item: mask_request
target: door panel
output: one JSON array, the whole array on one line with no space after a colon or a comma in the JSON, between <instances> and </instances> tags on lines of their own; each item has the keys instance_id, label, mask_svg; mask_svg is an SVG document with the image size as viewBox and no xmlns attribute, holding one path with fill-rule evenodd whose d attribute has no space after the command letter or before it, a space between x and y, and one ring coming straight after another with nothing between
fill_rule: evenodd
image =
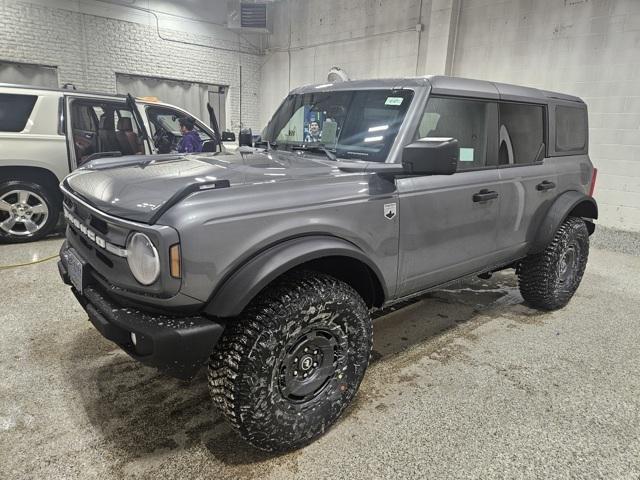
<instances>
[{"instance_id":1,"label":"door panel","mask_svg":"<svg viewBox=\"0 0 640 480\"><path fill-rule=\"evenodd\" d=\"M497 168L457 173L451 176L434 176L397 179L400 202L400 281L399 296L407 295L476 271L492 263L496 255L496 228L500 197L482 201L474 201L474 196L484 190L500 194L501 187Z\"/></svg>"},{"instance_id":2,"label":"door panel","mask_svg":"<svg viewBox=\"0 0 640 480\"><path fill-rule=\"evenodd\" d=\"M457 174L449 176L428 176L397 179L400 202L399 296L407 295L454 279L492 265L496 256L496 227L502 193L497 166L497 137L498 112L496 102L443 96L429 97L415 137L452 137L457 139L460 148Z\"/></svg>"},{"instance_id":3,"label":"door panel","mask_svg":"<svg viewBox=\"0 0 640 480\"><path fill-rule=\"evenodd\" d=\"M506 259L521 256L525 254L530 243L534 238L544 215L557 195L557 185L554 188L548 188L544 182L552 184L557 184L557 178L555 166L546 160L541 164L499 169L502 195L498 220L498 227L497 247L502 249Z\"/></svg>"},{"instance_id":4,"label":"door panel","mask_svg":"<svg viewBox=\"0 0 640 480\"><path fill-rule=\"evenodd\" d=\"M497 247L503 252L506 260L512 260L526 254L529 244L535 236L544 215L557 195L558 189L558 181L555 164L549 159L543 158L545 150L544 137L545 111L543 106L539 105L512 103L499 103L499 124L500 138L499 155L501 167L499 173L502 186L502 196L498 221Z\"/></svg>"}]
</instances>

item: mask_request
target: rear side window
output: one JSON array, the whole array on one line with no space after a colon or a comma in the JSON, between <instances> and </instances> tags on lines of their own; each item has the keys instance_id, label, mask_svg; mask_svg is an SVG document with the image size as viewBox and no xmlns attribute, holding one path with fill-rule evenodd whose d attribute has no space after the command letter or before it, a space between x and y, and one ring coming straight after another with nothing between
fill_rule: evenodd
<instances>
[{"instance_id":1,"label":"rear side window","mask_svg":"<svg viewBox=\"0 0 640 480\"><path fill-rule=\"evenodd\" d=\"M416 133L416 139L428 137L451 137L457 139L460 147L458 169L459 171L484 167L493 164L487 160L487 148L491 119L495 122L495 103L455 98L430 97Z\"/></svg>"},{"instance_id":2,"label":"rear side window","mask_svg":"<svg viewBox=\"0 0 640 480\"><path fill-rule=\"evenodd\" d=\"M587 113L586 108L561 106L556 106L556 151L565 152L583 152L586 148L588 123L587 118Z\"/></svg>"},{"instance_id":3,"label":"rear side window","mask_svg":"<svg viewBox=\"0 0 640 480\"><path fill-rule=\"evenodd\" d=\"M522 104L501 103L499 109L500 120L499 137L500 141L499 154L499 165L518 164L529 164L541 161L544 157L544 110L542 106Z\"/></svg>"},{"instance_id":4,"label":"rear side window","mask_svg":"<svg viewBox=\"0 0 640 480\"><path fill-rule=\"evenodd\" d=\"M93 106L89 104L83 104L74 102L72 112L72 128L75 130L79 130L87 132L95 131L96 127L94 119L96 114L93 110Z\"/></svg>"},{"instance_id":5,"label":"rear side window","mask_svg":"<svg viewBox=\"0 0 640 480\"><path fill-rule=\"evenodd\" d=\"M33 95L0 94L0 131L9 132L21 132L25 127L37 99L37 96Z\"/></svg>"}]
</instances>

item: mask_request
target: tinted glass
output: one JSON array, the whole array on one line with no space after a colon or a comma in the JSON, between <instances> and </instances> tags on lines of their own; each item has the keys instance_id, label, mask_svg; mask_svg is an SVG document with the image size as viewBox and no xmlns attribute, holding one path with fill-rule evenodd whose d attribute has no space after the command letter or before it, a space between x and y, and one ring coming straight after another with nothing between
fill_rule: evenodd
<instances>
[{"instance_id":1,"label":"tinted glass","mask_svg":"<svg viewBox=\"0 0 640 480\"><path fill-rule=\"evenodd\" d=\"M132 131L138 134L138 130L137 123L134 118L132 112L129 110L118 110L116 111L117 117L118 119L123 118L129 118L131 122Z\"/></svg>"},{"instance_id":2,"label":"tinted glass","mask_svg":"<svg viewBox=\"0 0 640 480\"><path fill-rule=\"evenodd\" d=\"M280 148L286 148L322 145L335 152L338 157L354 158L370 161L384 162L393 143L413 97L413 90L358 90L350 91L316 92L299 95L290 95L282 104L265 130L265 139L272 142L276 141Z\"/></svg>"},{"instance_id":3,"label":"tinted glass","mask_svg":"<svg viewBox=\"0 0 640 480\"><path fill-rule=\"evenodd\" d=\"M544 158L544 110L542 106L504 103L499 105L500 123L499 135L500 143L500 148L499 152L500 164L528 164L540 161Z\"/></svg>"},{"instance_id":4,"label":"tinted glass","mask_svg":"<svg viewBox=\"0 0 640 480\"><path fill-rule=\"evenodd\" d=\"M583 152L586 148L588 122L587 119L587 113L586 108L560 106L556 106L556 150L564 152L571 151L576 151Z\"/></svg>"},{"instance_id":5,"label":"tinted glass","mask_svg":"<svg viewBox=\"0 0 640 480\"><path fill-rule=\"evenodd\" d=\"M159 107L148 107L147 111L150 122L152 136L155 136L158 128L162 128L176 137L182 137L179 121L180 118L185 116L184 113L171 109ZM211 136L196 123L194 126L194 130L203 141L211 140Z\"/></svg>"},{"instance_id":6,"label":"tinted glass","mask_svg":"<svg viewBox=\"0 0 640 480\"><path fill-rule=\"evenodd\" d=\"M487 141L490 128L490 119L496 117L491 115L495 110L495 103L461 99L431 97L428 102L416 135L416 139L428 137L451 137L457 139L460 147L458 170L484 167L493 162L487 162Z\"/></svg>"},{"instance_id":7,"label":"tinted glass","mask_svg":"<svg viewBox=\"0 0 640 480\"><path fill-rule=\"evenodd\" d=\"M75 130L90 131L94 131L98 128L95 124L94 117L95 112L93 109L93 105L74 102L72 112L72 128Z\"/></svg>"},{"instance_id":8,"label":"tinted glass","mask_svg":"<svg viewBox=\"0 0 640 480\"><path fill-rule=\"evenodd\" d=\"M37 99L37 96L31 95L0 94L0 131L11 132L19 132L24 129Z\"/></svg>"}]
</instances>

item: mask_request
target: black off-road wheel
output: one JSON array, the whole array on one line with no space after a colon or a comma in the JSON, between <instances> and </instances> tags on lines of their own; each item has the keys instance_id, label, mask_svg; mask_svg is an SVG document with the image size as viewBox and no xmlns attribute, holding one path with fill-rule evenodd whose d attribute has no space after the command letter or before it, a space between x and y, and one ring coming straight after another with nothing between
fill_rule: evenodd
<instances>
[{"instance_id":1,"label":"black off-road wheel","mask_svg":"<svg viewBox=\"0 0 640 480\"><path fill-rule=\"evenodd\" d=\"M259 295L238 318L231 322L210 361L209 370L209 387L214 402L241 437L254 446L265 451L286 451L304 446L323 434L337 420L356 394L368 364L372 345L372 327L368 309L361 297L348 285L328 275L307 271L287 275Z\"/></svg>"},{"instance_id":2,"label":"black off-road wheel","mask_svg":"<svg viewBox=\"0 0 640 480\"><path fill-rule=\"evenodd\" d=\"M541 253L529 256L523 261L518 270L520 292L527 303L534 308L545 310L554 310L564 307L570 300L579 286L587 264L589 249L589 234L584 221L575 217L569 217L564 221L555 234L553 240Z\"/></svg>"}]
</instances>

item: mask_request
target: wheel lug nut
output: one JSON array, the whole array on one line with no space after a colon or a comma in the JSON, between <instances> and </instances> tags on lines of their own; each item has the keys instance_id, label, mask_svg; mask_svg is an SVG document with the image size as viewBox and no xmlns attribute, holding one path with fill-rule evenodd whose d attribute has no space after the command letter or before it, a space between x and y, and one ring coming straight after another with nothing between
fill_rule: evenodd
<instances>
[{"instance_id":1,"label":"wheel lug nut","mask_svg":"<svg viewBox=\"0 0 640 480\"><path fill-rule=\"evenodd\" d=\"M318 354L318 350L317 349L313 351L313 354L316 355Z\"/></svg>"},{"instance_id":2,"label":"wheel lug nut","mask_svg":"<svg viewBox=\"0 0 640 480\"><path fill-rule=\"evenodd\" d=\"M298 362L299 360L296 356L294 359L294 362Z\"/></svg>"},{"instance_id":3,"label":"wheel lug nut","mask_svg":"<svg viewBox=\"0 0 640 480\"><path fill-rule=\"evenodd\" d=\"M306 346L304 349L305 354L307 351L308 353L308 349Z\"/></svg>"},{"instance_id":4,"label":"wheel lug nut","mask_svg":"<svg viewBox=\"0 0 640 480\"><path fill-rule=\"evenodd\" d=\"M307 377L307 373L304 373L303 376L303 378L306 378Z\"/></svg>"},{"instance_id":5,"label":"wheel lug nut","mask_svg":"<svg viewBox=\"0 0 640 480\"><path fill-rule=\"evenodd\" d=\"M294 370L293 375L296 376L298 375L298 371L296 370Z\"/></svg>"},{"instance_id":6,"label":"wheel lug nut","mask_svg":"<svg viewBox=\"0 0 640 480\"><path fill-rule=\"evenodd\" d=\"M317 367L318 364L315 362L313 363L313 367Z\"/></svg>"}]
</instances>

